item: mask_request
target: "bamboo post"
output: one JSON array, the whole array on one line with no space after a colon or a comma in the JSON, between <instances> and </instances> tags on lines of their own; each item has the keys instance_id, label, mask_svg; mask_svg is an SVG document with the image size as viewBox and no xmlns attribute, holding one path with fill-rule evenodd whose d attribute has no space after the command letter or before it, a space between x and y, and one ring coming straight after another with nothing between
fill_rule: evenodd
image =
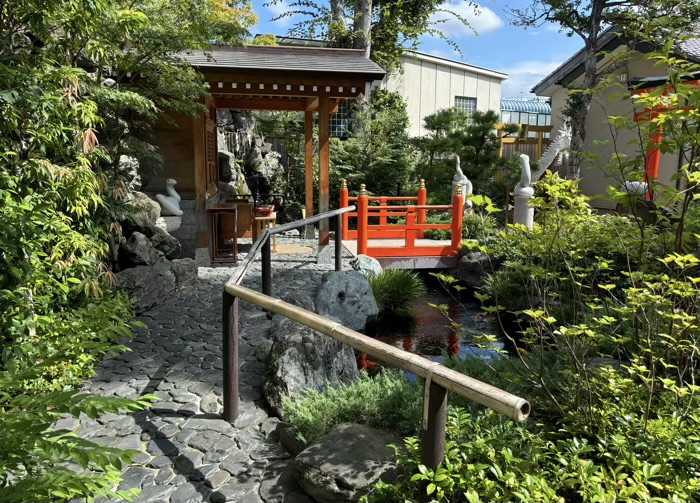
<instances>
[{"instance_id":1,"label":"bamboo post","mask_svg":"<svg viewBox=\"0 0 700 503\"><path fill-rule=\"evenodd\" d=\"M405 242L405 246L407 249L411 249L415 248L416 230L416 210L412 207L408 207L406 215L406 223Z\"/></svg>"},{"instance_id":2,"label":"bamboo post","mask_svg":"<svg viewBox=\"0 0 700 503\"><path fill-rule=\"evenodd\" d=\"M452 212L451 245L454 251L459 252L462 241L462 230L464 206L464 198L461 192L461 185L457 183L455 194L452 203L453 208Z\"/></svg>"},{"instance_id":3,"label":"bamboo post","mask_svg":"<svg viewBox=\"0 0 700 503\"><path fill-rule=\"evenodd\" d=\"M421 463L430 468L435 470L444 459L446 435L447 407L447 390L438 384L431 382L429 388L427 422L427 427L422 431L421 448Z\"/></svg>"},{"instance_id":4,"label":"bamboo post","mask_svg":"<svg viewBox=\"0 0 700 503\"><path fill-rule=\"evenodd\" d=\"M424 179L420 179L420 185L418 190L417 199L417 206L423 206L427 205L427 192ZM426 210L420 209L418 212L418 224L423 225L426 221ZM424 230L420 229L417 234L417 237L420 239L424 238Z\"/></svg>"},{"instance_id":5,"label":"bamboo post","mask_svg":"<svg viewBox=\"0 0 700 503\"><path fill-rule=\"evenodd\" d=\"M340 208L344 208L349 206L349 197L347 185L346 180L342 178L341 182L340 193ZM342 239L347 241L348 237L347 235L348 223L348 216L346 212L341 216L342 220Z\"/></svg>"},{"instance_id":6,"label":"bamboo post","mask_svg":"<svg viewBox=\"0 0 700 503\"><path fill-rule=\"evenodd\" d=\"M272 296L272 277L271 254L271 250L270 235L266 233L263 237L264 240L261 252L262 272L262 290L265 295Z\"/></svg>"},{"instance_id":7,"label":"bamboo post","mask_svg":"<svg viewBox=\"0 0 700 503\"><path fill-rule=\"evenodd\" d=\"M367 254L368 242L368 197L365 188L365 184L361 184L360 191L357 202L358 202L357 217L358 222L357 237L357 248L358 254Z\"/></svg>"},{"instance_id":8,"label":"bamboo post","mask_svg":"<svg viewBox=\"0 0 700 503\"><path fill-rule=\"evenodd\" d=\"M222 302L223 306L222 315L222 320L223 364L223 400L224 404L223 417L227 422L232 423L238 418L239 412L238 367L238 337L239 315L239 299L224 290Z\"/></svg>"},{"instance_id":9,"label":"bamboo post","mask_svg":"<svg viewBox=\"0 0 700 503\"><path fill-rule=\"evenodd\" d=\"M345 231L345 227L343 224L343 218L346 214L336 216L335 244L335 271L339 272L342 271L342 246L343 236Z\"/></svg>"}]
</instances>

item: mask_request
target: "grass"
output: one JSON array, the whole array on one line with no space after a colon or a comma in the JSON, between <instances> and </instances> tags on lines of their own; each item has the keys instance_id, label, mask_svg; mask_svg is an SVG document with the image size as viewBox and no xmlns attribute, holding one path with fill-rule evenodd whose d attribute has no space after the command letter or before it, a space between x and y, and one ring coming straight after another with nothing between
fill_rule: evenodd
<instances>
[{"instance_id":1,"label":"grass","mask_svg":"<svg viewBox=\"0 0 700 503\"><path fill-rule=\"evenodd\" d=\"M394 269L388 269L379 274L368 278L375 298L380 309L394 312L398 314L410 314L409 302L420 298L426 294L427 290L421 278L416 274L408 270Z\"/></svg>"},{"instance_id":2,"label":"grass","mask_svg":"<svg viewBox=\"0 0 700 503\"><path fill-rule=\"evenodd\" d=\"M284 418L296 429L301 440L310 443L328 433L333 426L342 423L348 422L376 427L389 427L394 431L407 434L415 432L422 411L422 386L410 381L402 374L396 371L386 370L371 378L364 374L362 378L347 386L339 387L329 386L324 393L310 391L301 397L284 398Z\"/></svg>"}]
</instances>

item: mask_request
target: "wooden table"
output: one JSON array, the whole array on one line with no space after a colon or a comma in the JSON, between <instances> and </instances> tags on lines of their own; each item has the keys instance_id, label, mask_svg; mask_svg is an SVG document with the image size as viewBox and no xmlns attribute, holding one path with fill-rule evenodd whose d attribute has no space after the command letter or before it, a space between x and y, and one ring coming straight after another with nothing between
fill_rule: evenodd
<instances>
[{"instance_id":1,"label":"wooden table","mask_svg":"<svg viewBox=\"0 0 700 503\"><path fill-rule=\"evenodd\" d=\"M264 229L268 229L276 227L276 212L273 212L266 216L257 216L254 218L253 233L253 242L256 242L262 233ZM272 237L272 251L276 253L276 237L274 234Z\"/></svg>"},{"instance_id":2,"label":"wooden table","mask_svg":"<svg viewBox=\"0 0 700 503\"><path fill-rule=\"evenodd\" d=\"M237 263L237 202L227 202L209 208L211 223L212 257L212 263L216 264L223 263ZM223 226L224 220L220 215L231 215L233 219L225 219L232 223L232 232L224 232ZM232 244L227 244L225 240L224 235L233 237L228 239Z\"/></svg>"}]
</instances>

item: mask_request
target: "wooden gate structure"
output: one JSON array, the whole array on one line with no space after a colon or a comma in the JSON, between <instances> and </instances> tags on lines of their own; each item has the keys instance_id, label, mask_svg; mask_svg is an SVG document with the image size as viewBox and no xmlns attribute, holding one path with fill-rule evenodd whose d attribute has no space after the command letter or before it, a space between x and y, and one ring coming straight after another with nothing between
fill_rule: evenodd
<instances>
[{"instance_id":1,"label":"wooden gate structure","mask_svg":"<svg viewBox=\"0 0 700 503\"><path fill-rule=\"evenodd\" d=\"M216 47L209 51L193 51L182 56L204 76L210 94L204 101L207 110L194 119L193 131L194 149L196 234L197 248L206 248L209 237L207 211L212 205L217 205L218 177L215 121L217 109L290 111L303 112L305 121L305 199L307 216L314 215L314 153L318 152L318 166L319 193L316 206L320 212L327 212L329 208L330 178L330 114L336 112L341 101L362 98L371 83L383 79L385 72L380 66L367 58L363 50L270 46L246 46L242 47ZM320 245L329 244L328 221L322 221L320 225ZM315 112L318 120L318 143L315 149L313 134Z\"/></svg>"}]
</instances>

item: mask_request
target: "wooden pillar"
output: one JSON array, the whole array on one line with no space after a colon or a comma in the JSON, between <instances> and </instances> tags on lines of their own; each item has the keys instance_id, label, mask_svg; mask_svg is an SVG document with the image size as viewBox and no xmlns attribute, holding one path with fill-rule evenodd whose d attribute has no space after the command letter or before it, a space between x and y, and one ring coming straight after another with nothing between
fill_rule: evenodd
<instances>
[{"instance_id":1,"label":"wooden pillar","mask_svg":"<svg viewBox=\"0 0 700 503\"><path fill-rule=\"evenodd\" d=\"M328 96L324 96L320 98L319 107L319 209L319 213L323 213L329 211L330 171L330 105ZM319 245L329 245L329 224L327 219L319 223Z\"/></svg>"},{"instance_id":2,"label":"wooden pillar","mask_svg":"<svg viewBox=\"0 0 700 503\"><path fill-rule=\"evenodd\" d=\"M306 218L310 217L314 215L313 200L314 202L314 187L313 183L314 177L313 166L314 162L313 129L313 112L305 111L305 198ZM315 239L314 225L307 225L305 231L305 235L306 239Z\"/></svg>"},{"instance_id":3,"label":"wooden pillar","mask_svg":"<svg viewBox=\"0 0 700 503\"><path fill-rule=\"evenodd\" d=\"M206 208L206 148L205 139L207 111L203 111L201 114L193 119L194 162L195 205L195 218L196 248L209 248Z\"/></svg>"}]
</instances>

